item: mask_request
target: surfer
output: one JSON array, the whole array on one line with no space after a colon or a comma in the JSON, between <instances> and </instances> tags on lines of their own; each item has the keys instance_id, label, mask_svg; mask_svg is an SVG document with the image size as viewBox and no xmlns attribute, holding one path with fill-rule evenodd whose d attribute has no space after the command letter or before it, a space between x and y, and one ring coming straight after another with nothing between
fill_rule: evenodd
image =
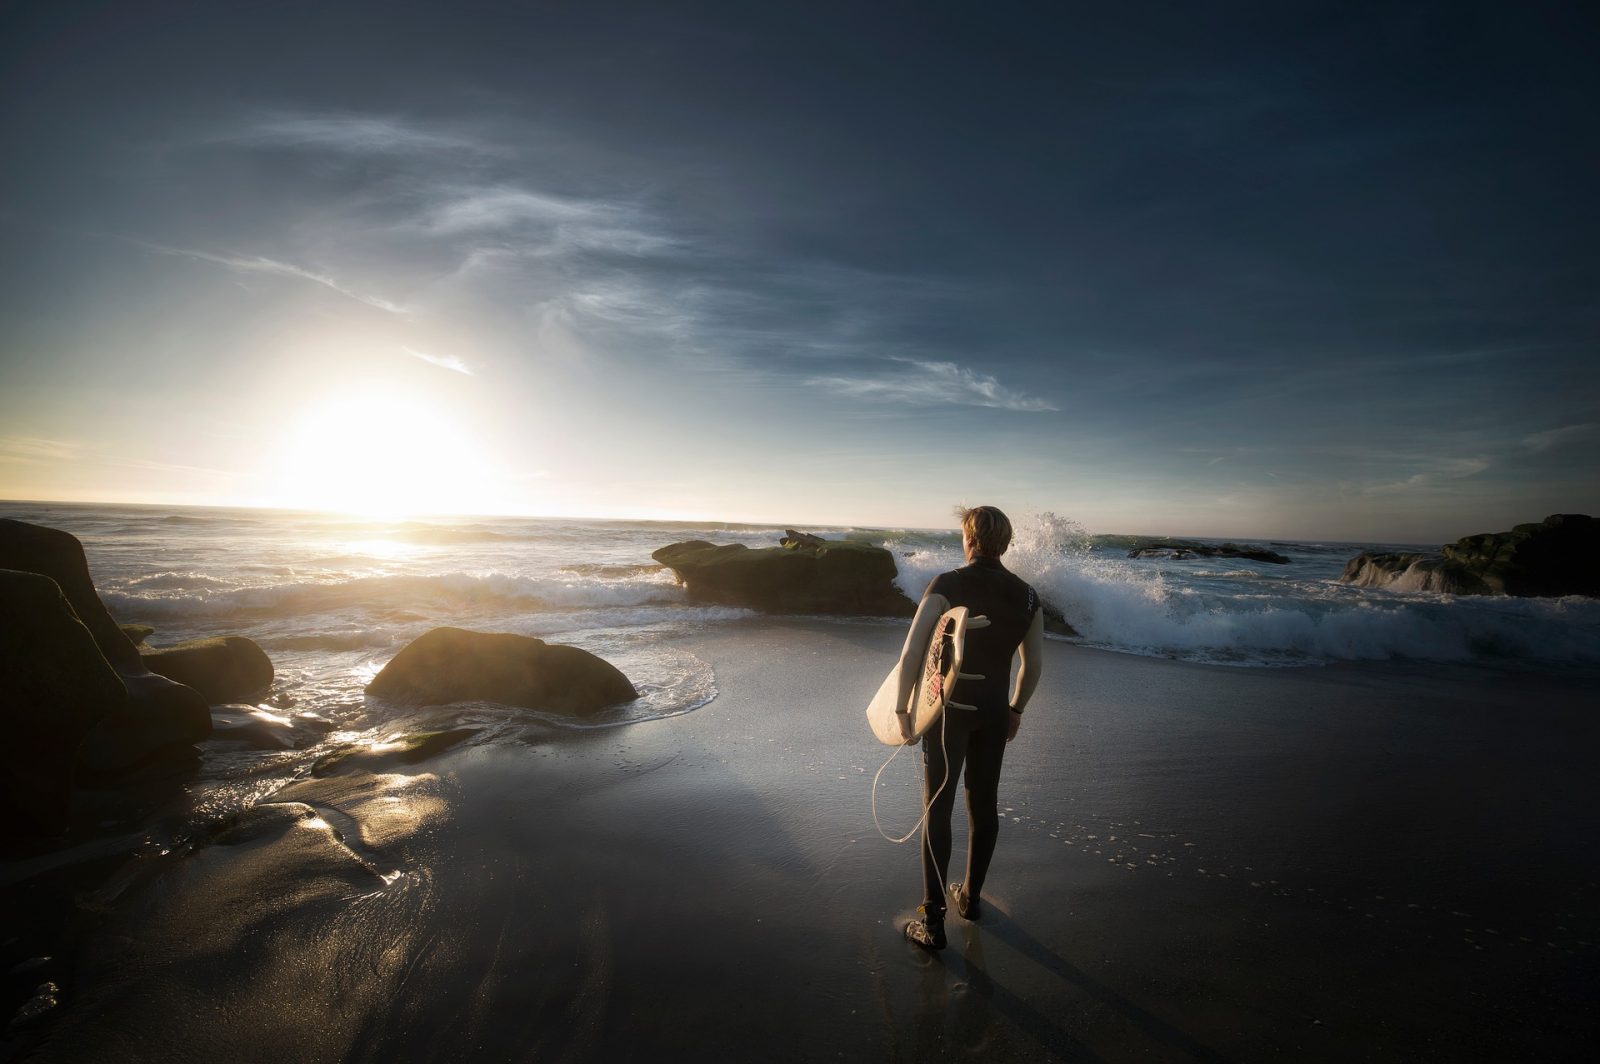
<instances>
[{"instance_id":1,"label":"surfer","mask_svg":"<svg viewBox=\"0 0 1600 1064\"><path fill-rule=\"evenodd\" d=\"M905 925L907 939L934 950L946 947L944 884L952 850L951 823L955 789L944 784L964 775L971 837L964 881L949 885L949 900L964 920L978 919L981 891L998 837L998 785L1005 745L1017 736L1025 707L1037 686L1042 668L1043 616L1035 589L1006 569L1000 560L1013 538L1008 518L994 506L958 507L966 566L937 576L925 590L901 656L899 701L902 733L909 742L914 731L907 709L921 662L921 652L940 617L952 607L965 606L971 614L988 617L989 625L969 629L956 694L961 704L948 704L942 721L923 735L924 801L928 809L921 852L924 887L921 917ZM1021 658L1015 689L1007 696L1013 654Z\"/></svg>"}]
</instances>

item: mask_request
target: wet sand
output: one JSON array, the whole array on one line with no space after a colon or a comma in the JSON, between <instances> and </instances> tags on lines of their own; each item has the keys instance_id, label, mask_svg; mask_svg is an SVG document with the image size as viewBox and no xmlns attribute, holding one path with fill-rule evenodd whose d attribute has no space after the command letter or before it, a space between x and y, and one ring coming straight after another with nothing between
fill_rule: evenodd
<instances>
[{"instance_id":1,"label":"wet sand","mask_svg":"<svg viewBox=\"0 0 1600 1064\"><path fill-rule=\"evenodd\" d=\"M981 923L950 919L951 949L933 956L904 943L898 930L920 898L916 848L881 841L869 815L870 779L889 750L872 742L860 714L900 643L897 629L867 624L773 621L680 643L715 666L720 697L692 715L582 733L529 725L517 740L460 746L415 764L377 764L291 785L208 845L144 862L92 898L57 1010L12 1045L37 1060L1106 1060L1480 1060L1576 1058L1594 1042L1597 980L1596 677L1378 665L1285 670L1211 668L1049 644L1046 678L1009 753L1001 793L1007 811ZM918 815L915 757L904 754L886 772L879 813L902 832Z\"/></svg>"}]
</instances>

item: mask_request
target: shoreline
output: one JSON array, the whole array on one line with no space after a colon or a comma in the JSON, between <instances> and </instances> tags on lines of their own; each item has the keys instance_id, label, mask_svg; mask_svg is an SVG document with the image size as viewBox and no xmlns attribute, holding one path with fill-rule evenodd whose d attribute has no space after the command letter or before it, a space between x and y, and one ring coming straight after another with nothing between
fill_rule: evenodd
<instances>
[{"instance_id":1,"label":"shoreline","mask_svg":"<svg viewBox=\"0 0 1600 1064\"><path fill-rule=\"evenodd\" d=\"M902 638L897 627L769 618L671 641L713 663L720 695L690 714L587 732L530 724L518 736L452 749L415 765L292 783L231 833L184 853L144 860L140 879L98 910L72 954L60 1007L35 1024L35 1060L132 1059L139 1045L170 1044L201 1057L336 1059L424 1059L471 1044L486 1058L749 1055L788 1059L959 1058L981 1045L987 1059L1257 1059L1286 1051L1308 1059L1576 1058L1596 1031L1587 1004L1599 983L1594 947L1596 790L1585 755L1593 698L1581 677L1511 673L1498 685L1454 666L1340 664L1317 669L1231 669L1048 643L1046 676L1002 777L1005 820L981 924L951 919L951 949L928 956L898 938L920 893L915 850L879 840L868 810L872 774L891 750L872 741L860 714ZM902 755L886 774L879 807L888 828L917 819L915 758ZM964 855L965 824L957 813L955 869Z\"/></svg>"}]
</instances>

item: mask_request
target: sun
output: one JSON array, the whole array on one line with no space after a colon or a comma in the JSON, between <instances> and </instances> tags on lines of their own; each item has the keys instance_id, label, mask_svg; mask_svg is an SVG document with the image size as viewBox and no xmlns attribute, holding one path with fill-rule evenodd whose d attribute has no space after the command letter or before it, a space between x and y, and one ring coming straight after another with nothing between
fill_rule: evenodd
<instances>
[{"instance_id":1,"label":"sun","mask_svg":"<svg viewBox=\"0 0 1600 1064\"><path fill-rule=\"evenodd\" d=\"M291 420L271 456L275 501L280 505L388 518L434 513L495 513L496 463L460 417L426 395L389 388L356 388L312 402Z\"/></svg>"}]
</instances>

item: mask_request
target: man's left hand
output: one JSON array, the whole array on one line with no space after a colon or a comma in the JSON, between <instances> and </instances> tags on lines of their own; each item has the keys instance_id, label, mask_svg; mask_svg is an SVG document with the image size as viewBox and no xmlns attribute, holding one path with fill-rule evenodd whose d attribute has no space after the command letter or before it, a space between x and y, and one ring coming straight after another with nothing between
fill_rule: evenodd
<instances>
[{"instance_id":1,"label":"man's left hand","mask_svg":"<svg viewBox=\"0 0 1600 1064\"><path fill-rule=\"evenodd\" d=\"M1010 710L1007 729L1007 742L1012 741L1017 735L1022 722L1022 714L1015 711L1016 710Z\"/></svg>"}]
</instances>

